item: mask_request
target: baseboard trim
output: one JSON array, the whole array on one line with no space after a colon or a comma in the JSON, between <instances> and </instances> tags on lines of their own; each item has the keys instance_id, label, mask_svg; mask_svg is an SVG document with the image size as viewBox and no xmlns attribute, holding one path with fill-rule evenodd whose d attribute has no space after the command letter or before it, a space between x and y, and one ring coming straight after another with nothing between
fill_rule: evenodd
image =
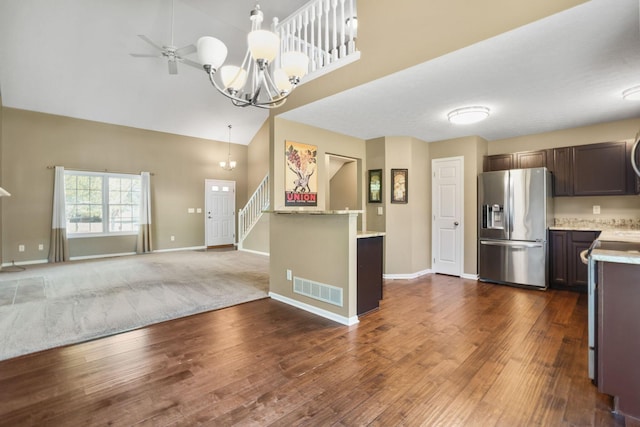
<instances>
[{"instance_id":1,"label":"baseboard trim","mask_svg":"<svg viewBox=\"0 0 640 427\"><path fill-rule=\"evenodd\" d=\"M473 280L477 281L479 279L479 275L477 274L473 274L463 273L461 276L461 278L466 279Z\"/></svg>"},{"instance_id":2,"label":"baseboard trim","mask_svg":"<svg viewBox=\"0 0 640 427\"><path fill-rule=\"evenodd\" d=\"M273 292L269 292L269 296L273 299L311 313L328 319L344 325L349 326L359 323L358 317L354 316L349 318L337 314L290 298Z\"/></svg>"},{"instance_id":3,"label":"baseboard trim","mask_svg":"<svg viewBox=\"0 0 640 427\"><path fill-rule=\"evenodd\" d=\"M431 274L434 272L430 269L426 269L415 273L405 274L383 274L383 279L394 280L408 280L417 278L422 276L424 275Z\"/></svg>"},{"instance_id":4,"label":"baseboard trim","mask_svg":"<svg viewBox=\"0 0 640 427\"><path fill-rule=\"evenodd\" d=\"M247 249L239 247L238 250L241 251L265 256L269 257L270 255L270 253L266 252L257 251L249 249Z\"/></svg>"},{"instance_id":5,"label":"baseboard trim","mask_svg":"<svg viewBox=\"0 0 640 427\"><path fill-rule=\"evenodd\" d=\"M29 265L44 264L48 263L48 259L43 259L39 260L23 261L14 262L16 261L2 263L1 267L0 268L9 267L16 265L16 266Z\"/></svg>"},{"instance_id":6,"label":"baseboard trim","mask_svg":"<svg viewBox=\"0 0 640 427\"><path fill-rule=\"evenodd\" d=\"M165 249L153 250L154 253L172 252L179 251L200 250L203 250L208 248L205 246L197 246L193 247L189 247L173 248Z\"/></svg>"},{"instance_id":7,"label":"baseboard trim","mask_svg":"<svg viewBox=\"0 0 640 427\"><path fill-rule=\"evenodd\" d=\"M109 258L114 257L127 256L136 255L136 252L128 252L124 253L102 254L95 255L81 256L70 257L69 260L72 261L87 260L94 259Z\"/></svg>"}]
</instances>

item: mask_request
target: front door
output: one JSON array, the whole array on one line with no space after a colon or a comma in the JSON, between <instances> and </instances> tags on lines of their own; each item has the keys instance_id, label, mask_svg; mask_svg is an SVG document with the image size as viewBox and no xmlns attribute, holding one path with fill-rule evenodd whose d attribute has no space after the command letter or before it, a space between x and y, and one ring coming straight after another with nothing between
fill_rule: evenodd
<instances>
[{"instance_id":1,"label":"front door","mask_svg":"<svg viewBox=\"0 0 640 427\"><path fill-rule=\"evenodd\" d=\"M205 180L205 245L208 247L235 244L235 181L211 180Z\"/></svg>"},{"instance_id":2,"label":"front door","mask_svg":"<svg viewBox=\"0 0 640 427\"><path fill-rule=\"evenodd\" d=\"M432 184L432 210L433 214L432 223L432 270L436 273L461 276L463 271L463 238L464 234L463 215L463 206L464 202L463 191L464 157L454 157L432 160L433 179Z\"/></svg>"}]
</instances>

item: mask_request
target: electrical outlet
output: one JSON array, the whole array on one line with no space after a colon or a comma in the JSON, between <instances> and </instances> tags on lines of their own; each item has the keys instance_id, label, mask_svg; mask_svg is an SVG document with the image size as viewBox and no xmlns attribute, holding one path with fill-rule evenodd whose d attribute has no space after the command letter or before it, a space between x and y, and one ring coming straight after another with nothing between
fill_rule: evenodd
<instances>
[{"instance_id":1,"label":"electrical outlet","mask_svg":"<svg viewBox=\"0 0 640 427\"><path fill-rule=\"evenodd\" d=\"M173 235L171 235L170 238L171 241L175 241L175 236Z\"/></svg>"},{"instance_id":2,"label":"electrical outlet","mask_svg":"<svg viewBox=\"0 0 640 427\"><path fill-rule=\"evenodd\" d=\"M199 214L202 213L202 208L197 208L196 212Z\"/></svg>"},{"instance_id":3,"label":"electrical outlet","mask_svg":"<svg viewBox=\"0 0 640 427\"><path fill-rule=\"evenodd\" d=\"M18 246L19 253L20 252L24 252L25 250L25 245L22 244Z\"/></svg>"},{"instance_id":4,"label":"electrical outlet","mask_svg":"<svg viewBox=\"0 0 640 427\"><path fill-rule=\"evenodd\" d=\"M195 213L195 208L188 208L188 213L192 214Z\"/></svg>"},{"instance_id":5,"label":"electrical outlet","mask_svg":"<svg viewBox=\"0 0 640 427\"><path fill-rule=\"evenodd\" d=\"M593 205L593 214L600 214L601 212L600 205Z\"/></svg>"},{"instance_id":6,"label":"electrical outlet","mask_svg":"<svg viewBox=\"0 0 640 427\"><path fill-rule=\"evenodd\" d=\"M41 251L45 250L44 249L44 245L43 244L39 244L38 246L38 250Z\"/></svg>"},{"instance_id":7,"label":"electrical outlet","mask_svg":"<svg viewBox=\"0 0 640 427\"><path fill-rule=\"evenodd\" d=\"M292 271L288 269L286 271L286 276L288 281L291 281L292 279Z\"/></svg>"}]
</instances>

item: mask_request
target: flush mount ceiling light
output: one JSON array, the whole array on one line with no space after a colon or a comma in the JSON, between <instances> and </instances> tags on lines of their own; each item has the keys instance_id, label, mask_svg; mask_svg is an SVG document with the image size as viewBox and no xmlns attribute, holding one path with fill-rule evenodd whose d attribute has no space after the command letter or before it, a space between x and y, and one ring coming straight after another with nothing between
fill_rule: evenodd
<instances>
[{"instance_id":1,"label":"flush mount ceiling light","mask_svg":"<svg viewBox=\"0 0 640 427\"><path fill-rule=\"evenodd\" d=\"M489 108L481 106L473 106L469 107L465 107L456 109L448 113L447 117L450 122L456 124L470 124L478 122L483 120L488 117L490 112Z\"/></svg>"},{"instance_id":2,"label":"flush mount ceiling light","mask_svg":"<svg viewBox=\"0 0 640 427\"><path fill-rule=\"evenodd\" d=\"M231 142L231 134L232 124L228 125L229 131L228 153L228 156L226 161L220 161L219 164L222 168L229 171L233 170L236 166L237 162L233 160L231 160L230 150Z\"/></svg>"},{"instance_id":3,"label":"flush mount ceiling light","mask_svg":"<svg viewBox=\"0 0 640 427\"><path fill-rule=\"evenodd\" d=\"M279 57L280 68L276 68L276 58L280 52L280 37L273 32L261 29L263 14L258 4L250 13L251 29L247 36L248 48L241 66L227 65L220 68L220 83L213 77L225 61L228 51L226 45L218 39L209 36L201 37L197 43L198 57L209 77L211 83L220 93L229 98L234 105L243 107L252 106L263 108L273 108L281 106L302 78L307 74L309 66L309 58L306 54L296 51L289 51L281 53Z\"/></svg>"},{"instance_id":4,"label":"flush mount ceiling light","mask_svg":"<svg viewBox=\"0 0 640 427\"><path fill-rule=\"evenodd\" d=\"M630 100L640 100L640 86L636 86L630 88L623 91L622 94L623 99Z\"/></svg>"}]
</instances>

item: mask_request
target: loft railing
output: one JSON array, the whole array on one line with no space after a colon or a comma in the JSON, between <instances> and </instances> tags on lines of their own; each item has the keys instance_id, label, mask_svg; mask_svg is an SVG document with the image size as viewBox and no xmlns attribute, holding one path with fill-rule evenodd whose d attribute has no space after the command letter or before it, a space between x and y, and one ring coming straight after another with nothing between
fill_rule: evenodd
<instances>
[{"instance_id":1,"label":"loft railing","mask_svg":"<svg viewBox=\"0 0 640 427\"><path fill-rule=\"evenodd\" d=\"M358 59L359 53L356 48L357 24L356 0L311 0L292 15L281 21L274 19L274 29L280 37L281 43L281 52L294 51L301 51L309 56L309 74L301 81L305 82L334 69Z\"/></svg>"},{"instance_id":2,"label":"loft railing","mask_svg":"<svg viewBox=\"0 0 640 427\"><path fill-rule=\"evenodd\" d=\"M263 211L269 207L269 176L267 175L259 185L245 206L245 207L239 210L238 221L238 243L241 249L243 241L257 222L261 216Z\"/></svg>"}]
</instances>

